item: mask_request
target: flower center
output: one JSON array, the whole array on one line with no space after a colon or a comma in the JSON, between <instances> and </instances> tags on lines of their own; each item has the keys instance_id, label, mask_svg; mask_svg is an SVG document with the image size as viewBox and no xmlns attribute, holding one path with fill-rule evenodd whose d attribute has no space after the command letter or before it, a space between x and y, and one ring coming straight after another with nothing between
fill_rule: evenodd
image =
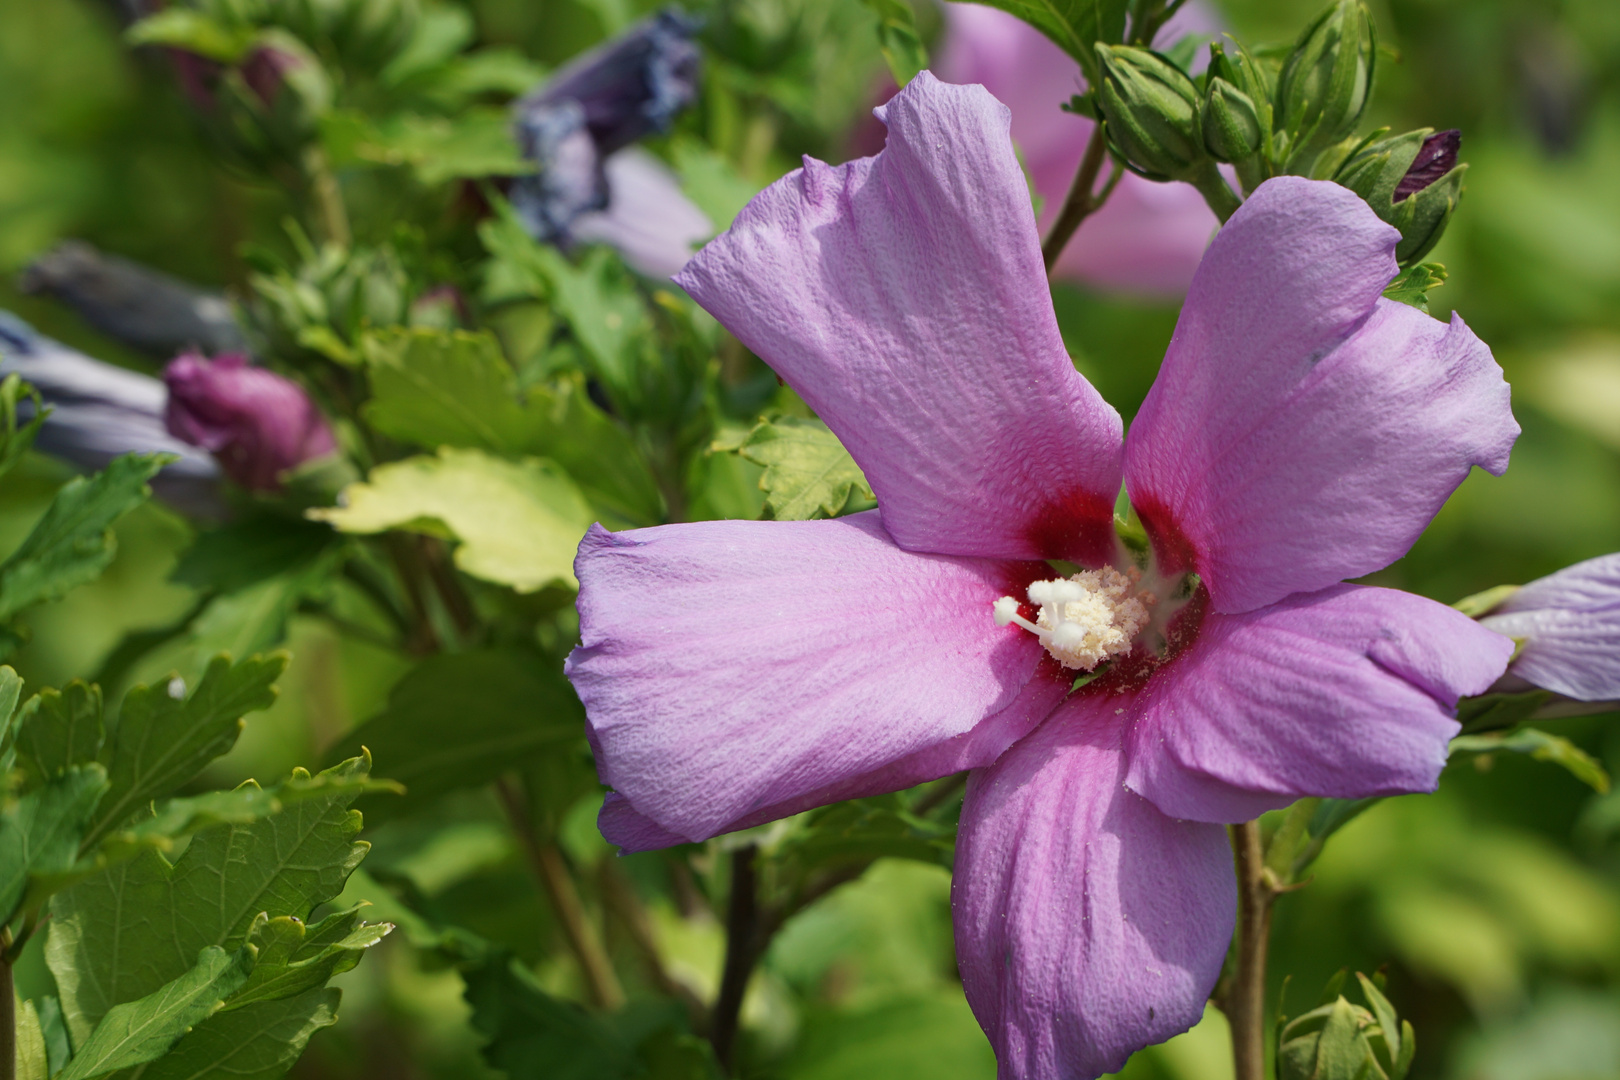
<instances>
[{"instance_id":1,"label":"flower center","mask_svg":"<svg viewBox=\"0 0 1620 1080\"><path fill-rule=\"evenodd\" d=\"M1019 614L1020 602L1013 596L1003 596L993 603L994 618L999 627L1013 623L1035 634L1049 653L1066 668L1089 672L1107 659L1129 652L1138 633L1150 623L1150 610L1158 599L1152 592L1136 590L1142 574L1135 566L1123 572L1108 566L1097 570L1082 571L1069 578L1035 581L1028 586L1028 600L1039 608L1033 623Z\"/></svg>"}]
</instances>

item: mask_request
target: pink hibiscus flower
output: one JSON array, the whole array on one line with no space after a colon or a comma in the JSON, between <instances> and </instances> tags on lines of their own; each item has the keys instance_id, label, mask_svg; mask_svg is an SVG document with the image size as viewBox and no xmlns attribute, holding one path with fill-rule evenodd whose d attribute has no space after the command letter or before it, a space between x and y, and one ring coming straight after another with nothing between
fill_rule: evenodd
<instances>
[{"instance_id":1,"label":"pink hibiscus flower","mask_svg":"<svg viewBox=\"0 0 1620 1080\"><path fill-rule=\"evenodd\" d=\"M1525 585L1480 620L1482 625L1523 642L1500 689L1517 691L1536 686L1582 702L1620 701L1620 553L1587 560Z\"/></svg>"},{"instance_id":2,"label":"pink hibiscus flower","mask_svg":"<svg viewBox=\"0 0 1620 1080\"><path fill-rule=\"evenodd\" d=\"M1446 606L1400 592L1341 584L1399 558L1474 464L1500 473L1517 433L1499 367L1472 332L1381 298L1399 236L1349 191L1329 183L1282 177L1263 185L1217 236L1199 268L1157 382L1123 442L1119 417L1069 363L1054 320L1026 189L1008 137L1009 111L980 87L945 85L924 72L885 107L886 150L836 168L813 160L764 191L677 280L792 385L844 441L876 491L880 510L824 522L717 521L586 536L576 563L583 642L568 661L610 795L602 831L630 850L697 840L849 797L873 795L970 768L953 885L958 954L967 994L1009 1079L1096 1076L1197 1021L1228 946L1236 895L1224 828L1306 795L1357 797L1432 790L1445 760L1458 695L1480 693L1505 669L1512 643ZM1150 535L1139 559L1117 541L1111 512L1123 478ZM1090 568L1065 579L1047 558Z\"/></svg>"}]
</instances>

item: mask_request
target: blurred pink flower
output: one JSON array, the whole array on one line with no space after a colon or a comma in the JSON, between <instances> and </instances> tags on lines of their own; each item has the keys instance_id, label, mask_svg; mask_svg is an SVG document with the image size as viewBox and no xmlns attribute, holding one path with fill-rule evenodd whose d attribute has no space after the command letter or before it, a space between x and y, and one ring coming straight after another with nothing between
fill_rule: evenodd
<instances>
[{"instance_id":1,"label":"blurred pink flower","mask_svg":"<svg viewBox=\"0 0 1620 1080\"><path fill-rule=\"evenodd\" d=\"M226 475L242 486L254 491L275 491L281 488L280 474L305 462L334 452L337 446L330 426L303 389L289 379L253 365L242 354L224 354L211 361L196 353L184 354L170 363L162 376L170 394L163 420L173 436L211 452Z\"/></svg>"},{"instance_id":2,"label":"blurred pink flower","mask_svg":"<svg viewBox=\"0 0 1620 1080\"><path fill-rule=\"evenodd\" d=\"M1061 110L1060 106L1086 88L1078 64L1035 28L1004 11L976 4L946 3L947 34L932 69L945 82L982 84L1012 111L1012 138L1044 203L1039 226L1043 236L1062 206L1093 127L1092 121ZM1103 209L1086 220L1068 244L1056 267L1056 276L1110 289L1157 294L1184 293L1218 222L1196 190L1185 183L1156 183L1127 172ZM1214 32L1217 24L1204 11L1190 4L1158 35L1162 45L1190 32Z\"/></svg>"},{"instance_id":3,"label":"blurred pink flower","mask_svg":"<svg viewBox=\"0 0 1620 1080\"><path fill-rule=\"evenodd\" d=\"M1525 585L1480 620L1483 626L1523 642L1508 670L1508 680L1523 680L1501 689L1521 689L1524 682L1581 701L1620 701L1620 554L1612 554L1584 561Z\"/></svg>"}]
</instances>

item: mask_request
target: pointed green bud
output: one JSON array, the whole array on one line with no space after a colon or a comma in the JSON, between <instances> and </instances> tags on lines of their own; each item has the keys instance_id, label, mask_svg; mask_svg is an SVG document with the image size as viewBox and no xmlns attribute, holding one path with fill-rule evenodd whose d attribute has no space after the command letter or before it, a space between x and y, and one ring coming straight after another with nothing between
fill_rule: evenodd
<instances>
[{"instance_id":1,"label":"pointed green bud","mask_svg":"<svg viewBox=\"0 0 1620 1080\"><path fill-rule=\"evenodd\" d=\"M1415 263L1435 247L1459 201L1466 165L1456 162L1462 136L1455 130L1436 133L1427 128L1388 138L1385 130L1375 133L1339 167L1332 179L1363 197L1378 216L1400 230L1402 238L1395 252L1402 267Z\"/></svg>"},{"instance_id":2,"label":"pointed green bud","mask_svg":"<svg viewBox=\"0 0 1620 1080\"><path fill-rule=\"evenodd\" d=\"M1284 1027L1279 1036L1276 1062L1278 1080L1388 1080L1387 1072L1380 1067L1367 1036L1368 1030L1377 1031L1374 1018L1368 1010L1352 1004L1341 996L1334 1001L1294 1019Z\"/></svg>"},{"instance_id":3,"label":"pointed green bud","mask_svg":"<svg viewBox=\"0 0 1620 1080\"><path fill-rule=\"evenodd\" d=\"M1306 174L1317 154L1354 133L1371 98L1377 53L1376 31L1370 13L1362 0L1336 0L1308 26L1283 65L1276 88L1277 128L1285 137L1286 172Z\"/></svg>"},{"instance_id":4,"label":"pointed green bud","mask_svg":"<svg viewBox=\"0 0 1620 1080\"><path fill-rule=\"evenodd\" d=\"M1210 60L1208 70L1210 77L1223 79L1247 95L1265 117L1269 126L1272 100L1275 92L1275 84L1272 71L1256 59L1244 45L1228 37L1231 46L1235 51L1230 57L1226 53L1227 45L1217 41L1210 43Z\"/></svg>"},{"instance_id":5,"label":"pointed green bud","mask_svg":"<svg viewBox=\"0 0 1620 1080\"><path fill-rule=\"evenodd\" d=\"M1133 170L1155 180L1190 179L1208 161L1200 134L1198 89L1187 75L1165 56L1143 48L1097 43L1096 50L1103 77L1096 98L1116 150Z\"/></svg>"},{"instance_id":6,"label":"pointed green bud","mask_svg":"<svg viewBox=\"0 0 1620 1080\"><path fill-rule=\"evenodd\" d=\"M1236 163L1247 161L1260 151L1266 134L1259 111L1250 97L1226 80L1210 75L1203 104L1202 127L1205 148L1217 160Z\"/></svg>"}]
</instances>

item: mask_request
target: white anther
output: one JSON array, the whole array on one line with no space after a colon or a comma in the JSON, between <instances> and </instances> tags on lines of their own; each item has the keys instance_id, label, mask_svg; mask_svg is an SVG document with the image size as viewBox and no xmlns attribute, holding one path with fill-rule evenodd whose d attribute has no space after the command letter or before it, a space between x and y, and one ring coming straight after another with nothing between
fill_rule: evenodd
<instances>
[{"instance_id":1,"label":"white anther","mask_svg":"<svg viewBox=\"0 0 1620 1080\"><path fill-rule=\"evenodd\" d=\"M1030 602L1039 606L1037 618L1033 623L1018 614L1019 603L1011 596L1001 597L993 603L993 615L998 626L1017 625L1037 635L1044 647L1067 668L1089 671L1107 659L1129 651L1137 634L1149 621L1148 609L1157 599L1150 593L1137 594L1133 590L1141 575L1136 570L1124 574L1110 567L1092 571L1083 571L1070 578L1031 582L1027 591Z\"/></svg>"}]
</instances>

